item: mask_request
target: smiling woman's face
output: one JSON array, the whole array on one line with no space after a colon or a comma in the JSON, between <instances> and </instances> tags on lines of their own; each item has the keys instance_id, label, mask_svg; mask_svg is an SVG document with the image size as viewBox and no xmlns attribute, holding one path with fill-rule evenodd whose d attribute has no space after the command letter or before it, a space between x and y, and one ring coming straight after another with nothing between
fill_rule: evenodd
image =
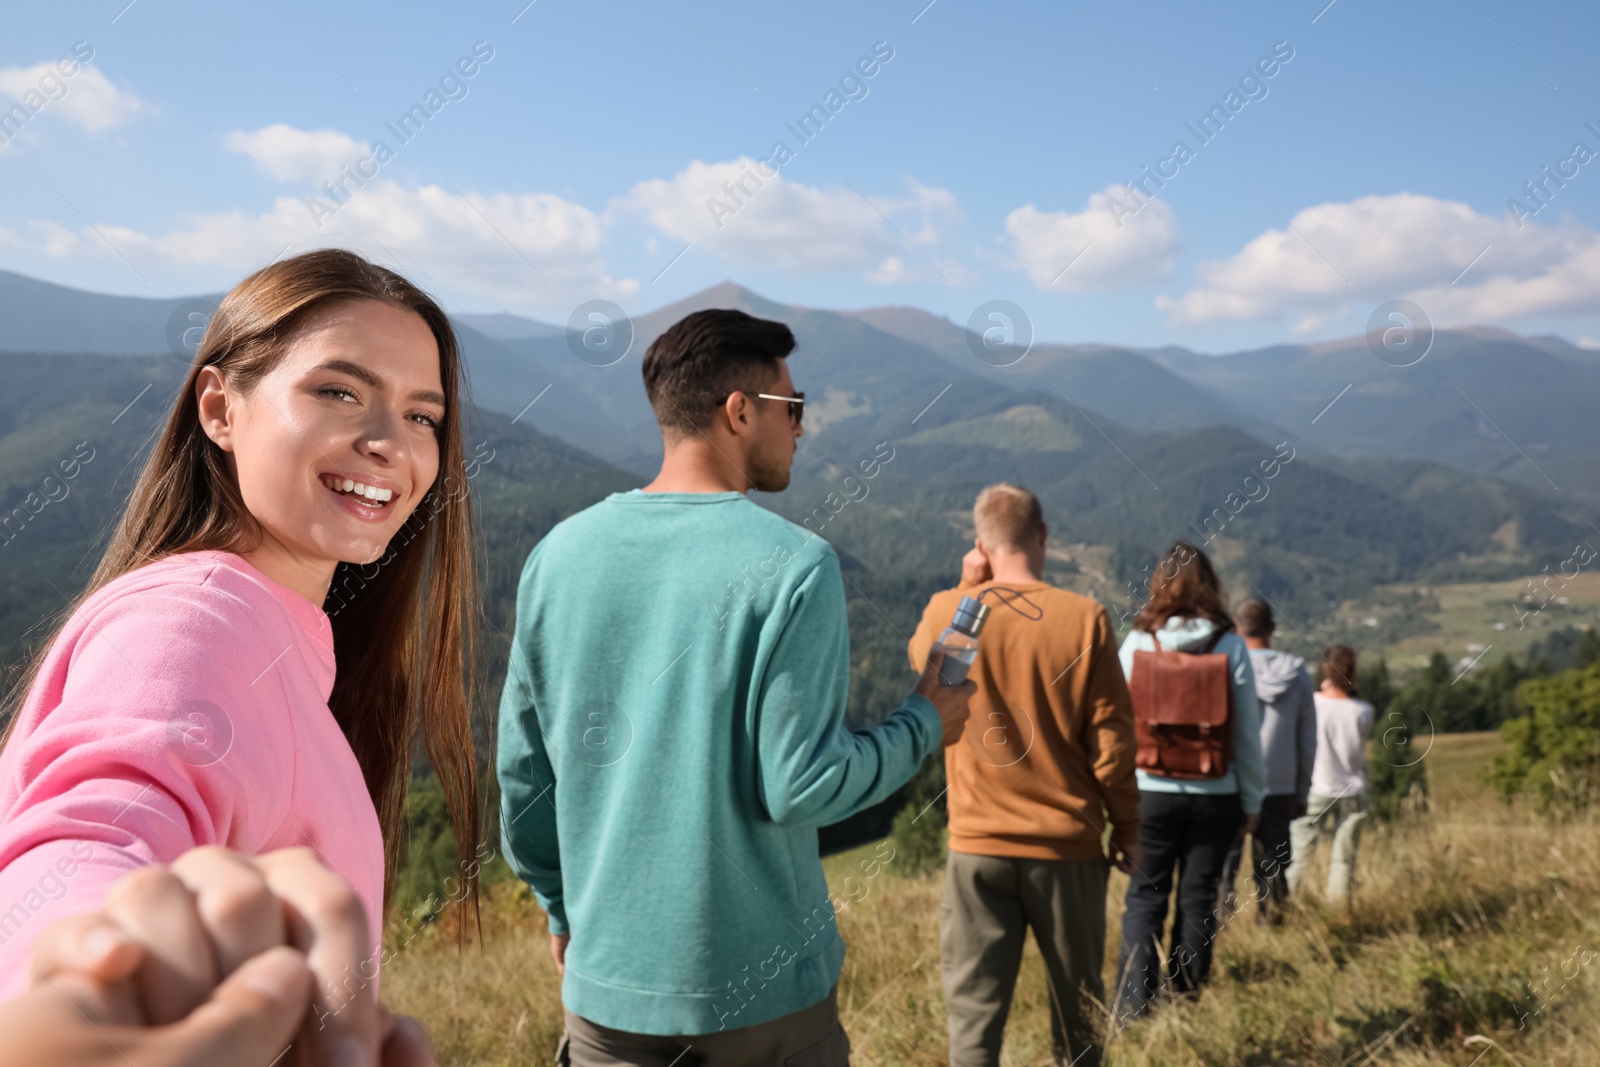
<instances>
[{"instance_id":1,"label":"smiling woman's face","mask_svg":"<svg viewBox=\"0 0 1600 1067\"><path fill-rule=\"evenodd\" d=\"M428 325L417 314L371 299L332 306L313 318L290 343L280 361L245 394L214 368L203 368L196 383L202 427L232 459L244 503L265 534L260 547L245 555L252 565L320 605L338 562L375 562L436 479L440 466L441 426L446 414L438 345Z\"/></svg>"}]
</instances>

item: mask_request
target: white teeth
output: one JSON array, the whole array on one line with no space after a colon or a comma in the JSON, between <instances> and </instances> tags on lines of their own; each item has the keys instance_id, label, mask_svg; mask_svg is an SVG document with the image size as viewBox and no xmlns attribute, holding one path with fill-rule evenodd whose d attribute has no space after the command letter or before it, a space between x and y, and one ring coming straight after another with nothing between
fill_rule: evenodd
<instances>
[{"instance_id":1,"label":"white teeth","mask_svg":"<svg viewBox=\"0 0 1600 1067\"><path fill-rule=\"evenodd\" d=\"M361 497L375 503L386 503L394 498L394 491L364 484L350 479L342 479L337 476L330 476L325 483L332 489Z\"/></svg>"}]
</instances>

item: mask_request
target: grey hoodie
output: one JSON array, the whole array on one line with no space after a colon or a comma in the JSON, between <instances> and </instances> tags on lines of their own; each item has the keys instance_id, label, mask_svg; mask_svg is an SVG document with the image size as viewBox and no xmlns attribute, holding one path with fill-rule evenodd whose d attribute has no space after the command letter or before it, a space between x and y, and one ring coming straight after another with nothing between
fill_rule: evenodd
<instances>
[{"instance_id":1,"label":"grey hoodie","mask_svg":"<svg viewBox=\"0 0 1600 1067\"><path fill-rule=\"evenodd\" d=\"M1266 795L1291 795L1304 804L1309 791L1317 740L1315 707L1312 684L1302 658L1272 649L1250 651L1257 695L1262 708L1261 743L1266 773Z\"/></svg>"}]
</instances>

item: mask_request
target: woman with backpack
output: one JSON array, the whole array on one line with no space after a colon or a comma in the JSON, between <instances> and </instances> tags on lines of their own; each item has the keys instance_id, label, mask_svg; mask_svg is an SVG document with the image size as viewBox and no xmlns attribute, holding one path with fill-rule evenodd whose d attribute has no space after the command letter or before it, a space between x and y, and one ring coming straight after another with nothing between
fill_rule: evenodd
<instances>
[{"instance_id":1,"label":"woman with backpack","mask_svg":"<svg viewBox=\"0 0 1600 1067\"><path fill-rule=\"evenodd\" d=\"M1121 647L1120 658L1133 697L1141 819L1139 865L1127 889L1118 971L1116 1017L1123 1022L1141 1015L1166 978L1177 992L1195 991L1208 977L1214 940L1227 918L1212 914L1225 857L1239 829L1254 831L1266 785L1259 736L1261 715L1247 645L1233 630L1216 573L1205 553L1182 539L1169 547L1150 579L1148 598ZM1178 887L1167 967L1161 967L1161 941L1175 876Z\"/></svg>"}]
</instances>

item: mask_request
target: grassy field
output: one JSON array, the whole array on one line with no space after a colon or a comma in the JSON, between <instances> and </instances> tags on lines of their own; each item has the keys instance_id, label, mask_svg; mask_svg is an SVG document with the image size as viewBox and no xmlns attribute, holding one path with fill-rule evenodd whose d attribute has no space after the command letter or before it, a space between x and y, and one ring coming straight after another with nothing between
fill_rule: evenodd
<instances>
[{"instance_id":1,"label":"grassy field","mask_svg":"<svg viewBox=\"0 0 1600 1067\"><path fill-rule=\"evenodd\" d=\"M1279 645L1299 656L1310 652L1306 638L1324 646L1338 640L1350 644L1365 656L1383 656L1397 675L1404 677L1424 667L1433 651L1442 651L1453 664L1470 660L1483 652L1486 666L1508 653L1522 656L1533 642L1566 627L1588 628L1600 624L1600 573L1590 570L1564 578L1558 565L1552 572L1506 581L1433 584L1400 583L1375 587L1367 598L1340 602L1324 620L1280 624ZM1130 603L1131 590L1115 580L1110 546L1052 542L1047 551L1051 582L1120 608ZM1225 570L1243 549L1237 542L1221 539L1209 549L1216 564ZM1248 589L1232 582L1227 586L1233 598L1247 594Z\"/></svg>"},{"instance_id":2,"label":"grassy field","mask_svg":"<svg viewBox=\"0 0 1600 1067\"><path fill-rule=\"evenodd\" d=\"M1564 626L1588 627L1600 622L1600 574L1586 571L1564 581L1559 576L1535 583L1529 578L1499 582L1438 584L1429 586L1397 585L1380 587L1371 602L1347 602L1339 606L1332 621L1354 635L1356 648L1385 654L1392 668L1403 673L1423 665L1434 650L1443 651L1452 662L1486 653L1485 662L1491 662L1506 653L1524 654L1531 643ZM1430 608L1417 614L1429 632L1390 636L1388 623L1406 597L1414 593L1432 600ZM1372 635L1371 647L1361 638Z\"/></svg>"},{"instance_id":3,"label":"grassy field","mask_svg":"<svg viewBox=\"0 0 1600 1067\"><path fill-rule=\"evenodd\" d=\"M1109 1040L1107 1062L1118 1066L1328 1064L1589 1066L1600 1061L1600 999L1592 963L1600 952L1600 825L1545 823L1524 808L1505 806L1479 783L1476 771L1499 747L1495 734L1437 737L1429 755L1431 810L1364 834L1354 901L1348 909L1329 909L1317 895L1326 847L1308 879L1312 887L1281 927L1262 928L1247 907L1219 936L1212 985L1195 1000L1170 1003ZM445 923L413 938L384 972L385 999L395 1010L418 1015L430 1026L444 1064L548 1064L562 1025L559 992L542 915L521 886L499 886L486 912L485 947L458 951ZM840 1008L859 1065L942 1064L946 1050L937 940L940 876L898 877L892 861L838 917L848 951L840 986ZM1006 1036L1005 1064L1050 1064L1044 970L1030 942ZM1108 899L1107 976L1114 964L1126 879L1114 872ZM841 896L853 856L830 858L830 882Z\"/></svg>"}]
</instances>

